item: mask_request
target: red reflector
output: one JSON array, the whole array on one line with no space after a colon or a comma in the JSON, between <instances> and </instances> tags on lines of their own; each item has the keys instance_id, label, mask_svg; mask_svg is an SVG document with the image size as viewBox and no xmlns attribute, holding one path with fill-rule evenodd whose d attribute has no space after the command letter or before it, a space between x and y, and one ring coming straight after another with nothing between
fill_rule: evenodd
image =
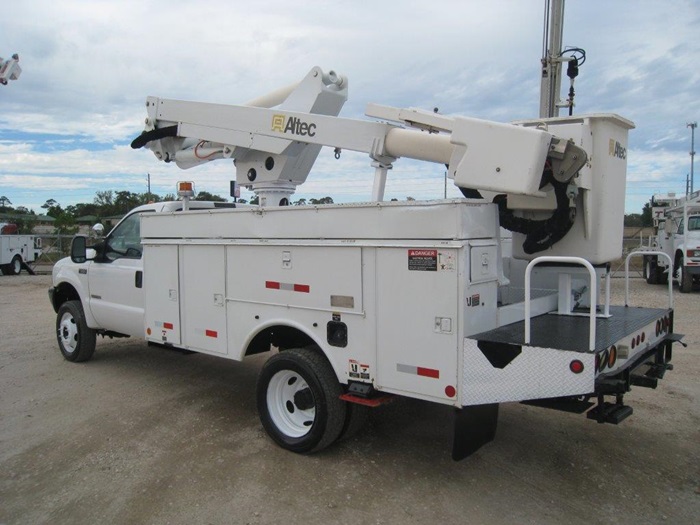
<instances>
[{"instance_id":1,"label":"red reflector","mask_svg":"<svg viewBox=\"0 0 700 525\"><path fill-rule=\"evenodd\" d=\"M296 292L309 293L310 293L310 286L308 285L294 284L293 290Z\"/></svg>"},{"instance_id":2,"label":"red reflector","mask_svg":"<svg viewBox=\"0 0 700 525\"><path fill-rule=\"evenodd\" d=\"M205 330L205 335L208 337L217 338L218 336L218 332L213 330Z\"/></svg>"},{"instance_id":3,"label":"red reflector","mask_svg":"<svg viewBox=\"0 0 700 525\"><path fill-rule=\"evenodd\" d=\"M451 398L455 396L456 395L456 391L455 387L449 385L445 387L445 392L446 396Z\"/></svg>"},{"instance_id":4,"label":"red reflector","mask_svg":"<svg viewBox=\"0 0 700 525\"><path fill-rule=\"evenodd\" d=\"M420 367L417 367L417 375L426 377L435 378L439 378L439 370L432 369Z\"/></svg>"},{"instance_id":5,"label":"red reflector","mask_svg":"<svg viewBox=\"0 0 700 525\"><path fill-rule=\"evenodd\" d=\"M579 360L574 360L569 364L570 369L573 373L577 374L581 373L584 369L584 364Z\"/></svg>"},{"instance_id":6,"label":"red reflector","mask_svg":"<svg viewBox=\"0 0 700 525\"><path fill-rule=\"evenodd\" d=\"M166 323L168 322L164 323L163 322L163 327L166 329L172 330L174 327L175 326L171 323Z\"/></svg>"},{"instance_id":7,"label":"red reflector","mask_svg":"<svg viewBox=\"0 0 700 525\"><path fill-rule=\"evenodd\" d=\"M636 339L634 337L631 341L631 348L634 349L636 345L635 343Z\"/></svg>"},{"instance_id":8,"label":"red reflector","mask_svg":"<svg viewBox=\"0 0 700 525\"><path fill-rule=\"evenodd\" d=\"M645 335L644 331L641 335L641 342L644 342L645 340Z\"/></svg>"},{"instance_id":9,"label":"red reflector","mask_svg":"<svg viewBox=\"0 0 700 525\"><path fill-rule=\"evenodd\" d=\"M280 289L280 284L279 282L267 281L265 283L266 288L273 289Z\"/></svg>"},{"instance_id":10,"label":"red reflector","mask_svg":"<svg viewBox=\"0 0 700 525\"><path fill-rule=\"evenodd\" d=\"M636 340L636 344L639 345L641 340L641 339L640 335L637 335Z\"/></svg>"}]
</instances>

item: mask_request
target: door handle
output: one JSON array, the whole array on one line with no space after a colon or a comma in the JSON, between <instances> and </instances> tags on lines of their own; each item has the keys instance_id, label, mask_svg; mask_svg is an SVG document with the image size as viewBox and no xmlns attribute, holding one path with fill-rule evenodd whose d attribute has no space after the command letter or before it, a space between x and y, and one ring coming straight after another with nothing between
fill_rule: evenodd
<instances>
[{"instance_id":1,"label":"door handle","mask_svg":"<svg viewBox=\"0 0 700 525\"><path fill-rule=\"evenodd\" d=\"M143 282L143 272L141 271L136 271L135 276L135 287L138 288L142 288Z\"/></svg>"}]
</instances>

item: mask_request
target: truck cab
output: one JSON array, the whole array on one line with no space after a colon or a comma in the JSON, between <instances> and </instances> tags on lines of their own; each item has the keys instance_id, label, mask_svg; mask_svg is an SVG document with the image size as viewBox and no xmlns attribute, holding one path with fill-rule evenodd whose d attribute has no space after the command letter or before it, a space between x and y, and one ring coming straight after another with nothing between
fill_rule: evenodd
<instances>
[{"instance_id":1,"label":"truck cab","mask_svg":"<svg viewBox=\"0 0 700 525\"><path fill-rule=\"evenodd\" d=\"M59 333L65 334L61 350L72 357L79 356L81 334L89 342L98 334L110 336L143 336L144 324L143 267L140 227L143 215L159 213L180 213L183 209L183 201L169 201L149 204L137 207L126 215L105 237L92 246L86 247L86 237L77 237L73 244L71 256L58 261L54 266L52 274L52 286L48 292L55 312L66 311L59 317ZM189 203L189 209L209 209L237 206L231 203L193 201ZM84 334L74 327L84 322Z\"/></svg>"}]
</instances>

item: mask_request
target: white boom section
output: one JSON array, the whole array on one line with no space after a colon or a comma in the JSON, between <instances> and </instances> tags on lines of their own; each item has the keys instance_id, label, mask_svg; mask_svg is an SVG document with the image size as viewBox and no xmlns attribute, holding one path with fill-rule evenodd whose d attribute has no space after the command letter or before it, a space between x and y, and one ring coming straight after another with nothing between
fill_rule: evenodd
<instances>
[{"instance_id":1,"label":"white boom section","mask_svg":"<svg viewBox=\"0 0 700 525\"><path fill-rule=\"evenodd\" d=\"M225 105L152 98L147 99L148 116L141 145L147 144L159 160L174 161L180 168L188 168L201 163L224 158L235 159L237 182L259 194L261 205L285 205L297 186L304 182L322 146L368 153L375 171L374 200L382 200L386 173L396 159L403 157L450 165L450 175L458 186L531 196L544 196L539 189L542 173L553 136L547 131L462 117L438 115L418 110L369 105L367 111L369 116L395 122L401 125L336 117L347 97L348 80L344 77L315 67L301 82L252 101L247 106ZM279 104L278 108L267 107Z\"/></svg>"}]
</instances>

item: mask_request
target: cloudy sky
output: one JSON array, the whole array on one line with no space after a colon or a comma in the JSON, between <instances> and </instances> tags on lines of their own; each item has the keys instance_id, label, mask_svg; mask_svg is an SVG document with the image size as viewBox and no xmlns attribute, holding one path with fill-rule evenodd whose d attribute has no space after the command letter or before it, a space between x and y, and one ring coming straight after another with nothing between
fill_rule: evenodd
<instances>
[{"instance_id":1,"label":"cloudy sky","mask_svg":"<svg viewBox=\"0 0 700 525\"><path fill-rule=\"evenodd\" d=\"M507 122L537 116L539 104L539 63L542 45L544 0L321 1L237 0L46 1L24 0L3 11L0 21L0 57L18 53L23 71L20 79L0 88L0 192L14 204L36 210L51 197L63 205L92 201L97 190L145 191L149 172L154 193L172 193L176 180L193 179L198 189L226 195L234 169L228 161L218 161L183 172L174 165L158 162L148 150L130 150L129 142L142 131L146 95L209 102L239 104L300 79L315 65L338 71L349 78L349 99L340 115L362 119L367 102L403 107L438 108L443 112ZM654 192L683 191L690 168L690 130L685 124L700 119L700 4L697 0L568 0L565 13L564 45L585 48L588 57L576 83L576 113L615 112L637 123L630 135L626 212L639 212ZM365 155L345 153L339 162L325 149L306 183L298 189L295 198L331 196L337 201L368 200L371 194L373 172ZM389 177L386 198L435 198L443 195L443 169L433 164L398 161ZM447 194L458 195L452 186Z\"/></svg>"}]
</instances>

